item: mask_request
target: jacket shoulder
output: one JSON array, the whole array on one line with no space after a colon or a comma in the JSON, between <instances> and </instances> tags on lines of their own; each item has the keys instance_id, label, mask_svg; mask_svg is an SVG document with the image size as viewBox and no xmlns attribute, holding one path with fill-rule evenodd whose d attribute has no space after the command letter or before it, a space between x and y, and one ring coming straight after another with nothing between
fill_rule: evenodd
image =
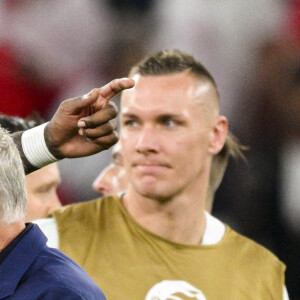
<instances>
[{"instance_id":1,"label":"jacket shoulder","mask_svg":"<svg viewBox=\"0 0 300 300\"><path fill-rule=\"evenodd\" d=\"M45 295L45 299L98 299L104 300L105 298L103 293L82 268L60 251L60 250L49 248L45 246L32 265L25 277L26 284L33 294L35 292L39 293L39 291Z\"/></svg>"}]
</instances>

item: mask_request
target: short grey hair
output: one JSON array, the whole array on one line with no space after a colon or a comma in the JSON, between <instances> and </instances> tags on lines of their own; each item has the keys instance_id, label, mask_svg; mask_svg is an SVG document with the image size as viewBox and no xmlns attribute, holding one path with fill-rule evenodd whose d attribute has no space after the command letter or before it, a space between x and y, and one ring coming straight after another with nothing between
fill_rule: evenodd
<instances>
[{"instance_id":1,"label":"short grey hair","mask_svg":"<svg viewBox=\"0 0 300 300\"><path fill-rule=\"evenodd\" d=\"M7 131L0 126L0 225L6 225L15 223L25 219L26 211L26 200L25 175L23 165L17 147Z\"/></svg>"}]
</instances>

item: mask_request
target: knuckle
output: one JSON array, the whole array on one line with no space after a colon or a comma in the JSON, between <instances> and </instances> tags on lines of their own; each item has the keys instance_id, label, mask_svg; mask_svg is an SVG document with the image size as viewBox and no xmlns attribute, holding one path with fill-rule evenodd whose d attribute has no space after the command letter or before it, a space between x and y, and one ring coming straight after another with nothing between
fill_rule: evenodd
<instances>
[{"instance_id":1,"label":"knuckle","mask_svg":"<svg viewBox=\"0 0 300 300\"><path fill-rule=\"evenodd\" d=\"M117 143L119 139L118 136L118 134L115 130L113 133L105 137L106 138L101 141L102 146L106 149L108 149L113 145Z\"/></svg>"},{"instance_id":2,"label":"knuckle","mask_svg":"<svg viewBox=\"0 0 300 300\"><path fill-rule=\"evenodd\" d=\"M74 110L74 107L76 107L80 98L81 97L76 97L74 98L70 98L62 101L59 105L59 106L58 110L64 113L69 114Z\"/></svg>"},{"instance_id":3,"label":"knuckle","mask_svg":"<svg viewBox=\"0 0 300 300\"><path fill-rule=\"evenodd\" d=\"M110 105L108 106L107 107L107 112L110 118L115 118L118 114L118 112L117 107Z\"/></svg>"},{"instance_id":4,"label":"knuckle","mask_svg":"<svg viewBox=\"0 0 300 300\"><path fill-rule=\"evenodd\" d=\"M95 126L95 124L92 118L88 117L87 117L83 119L85 123L87 128L94 128Z\"/></svg>"},{"instance_id":5,"label":"knuckle","mask_svg":"<svg viewBox=\"0 0 300 300\"><path fill-rule=\"evenodd\" d=\"M110 101L109 103L118 113L118 109L116 103L114 101Z\"/></svg>"},{"instance_id":6,"label":"knuckle","mask_svg":"<svg viewBox=\"0 0 300 300\"><path fill-rule=\"evenodd\" d=\"M111 132L113 132L114 128L114 127L111 121L107 123L106 122L105 127L106 131Z\"/></svg>"},{"instance_id":7,"label":"knuckle","mask_svg":"<svg viewBox=\"0 0 300 300\"><path fill-rule=\"evenodd\" d=\"M117 129L118 125L118 120L119 119L115 118L111 120L110 119L110 123L111 125L113 130Z\"/></svg>"},{"instance_id":8,"label":"knuckle","mask_svg":"<svg viewBox=\"0 0 300 300\"><path fill-rule=\"evenodd\" d=\"M115 80L112 80L110 85L111 89L114 93L117 93L119 90L119 83L118 79L113 79Z\"/></svg>"},{"instance_id":9,"label":"knuckle","mask_svg":"<svg viewBox=\"0 0 300 300\"><path fill-rule=\"evenodd\" d=\"M112 134L110 137L110 146L116 144L117 143L119 139L117 134Z\"/></svg>"},{"instance_id":10,"label":"knuckle","mask_svg":"<svg viewBox=\"0 0 300 300\"><path fill-rule=\"evenodd\" d=\"M113 139L117 142L119 139L119 134L117 130L114 130L113 133Z\"/></svg>"},{"instance_id":11,"label":"knuckle","mask_svg":"<svg viewBox=\"0 0 300 300\"><path fill-rule=\"evenodd\" d=\"M99 132L101 136L106 136L113 133L114 129L111 123L109 122L106 123L101 126L102 127L98 129L100 130Z\"/></svg>"},{"instance_id":12,"label":"knuckle","mask_svg":"<svg viewBox=\"0 0 300 300\"><path fill-rule=\"evenodd\" d=\"M62 101L59 106L60 109L64 110L68 107L70 100L68 99L63 101Z\"/></svg>"}]
</instances>

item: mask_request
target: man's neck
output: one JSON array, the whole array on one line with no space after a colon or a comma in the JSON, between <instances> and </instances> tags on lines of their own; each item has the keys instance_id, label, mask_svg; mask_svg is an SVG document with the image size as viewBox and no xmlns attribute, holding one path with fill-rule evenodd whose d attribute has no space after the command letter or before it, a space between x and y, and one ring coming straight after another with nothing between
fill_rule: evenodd
<instances>
[{"instance_id":1,"label":"man's neck","mask_svg":"<svg viewBox=\"0 0 300 300\"><path fill-rule=\"evenodd\" d=\"M196 245L201 243L205 227L206 221L204 210L205 210L205 194L201 198L201 193L197 195L179 195L167 201L162 202L137 194L133 189L129 189L128 193L122 198L122 203L129 214L144 228L157 235L177 243Z\"/></svg>"},{"instance_id":2,"label":"man's neck","mask_svg":"<svg viewBox=\"0 0 300 300\"><path fill-rule=\"evenodd\" d=\"M8 245L9 245L12 240L16 237L25 229L25 225L23 221L22 221L7 225L0 224L0 251L1 251Z\"/></svg>"}]
</instances>

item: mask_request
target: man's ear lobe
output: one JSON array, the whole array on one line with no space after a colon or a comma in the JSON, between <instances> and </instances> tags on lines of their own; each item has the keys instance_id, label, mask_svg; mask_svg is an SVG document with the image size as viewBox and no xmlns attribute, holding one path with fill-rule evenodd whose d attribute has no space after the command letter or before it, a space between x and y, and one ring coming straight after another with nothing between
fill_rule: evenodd
<instances>
[{"instance_id":1,"label":"man's ear lobe","mask_svg":"<svg viewBox=\"0 0 300 300\"><path fill-rule=\"evenodd\" d=\"M225 143L228 131L228 120L223 116L218 116L216 119L215 123L213 128L211 141L210 143L209 152L214 155L218 154L222 149Z\"/></svg>"}]
</instances>

